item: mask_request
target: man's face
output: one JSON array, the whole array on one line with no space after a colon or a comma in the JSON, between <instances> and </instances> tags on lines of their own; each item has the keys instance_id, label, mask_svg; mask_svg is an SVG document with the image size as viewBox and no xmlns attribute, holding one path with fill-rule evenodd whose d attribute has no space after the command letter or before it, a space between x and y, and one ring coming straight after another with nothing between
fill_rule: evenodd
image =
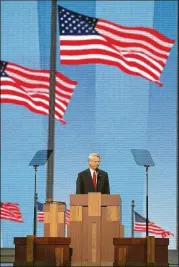
<instances>
[{"instance_id":1,"label":"man's face","mask_svg":"<svg viewBox=\"0 0 179 267\"><path fill-rule=\"evenodd\" d=\"M94 170L98 168L100 164L100 158L96 156L93 156L93 158L89 160L89 164L90 168Z\"/></svg>"}]
</instances>

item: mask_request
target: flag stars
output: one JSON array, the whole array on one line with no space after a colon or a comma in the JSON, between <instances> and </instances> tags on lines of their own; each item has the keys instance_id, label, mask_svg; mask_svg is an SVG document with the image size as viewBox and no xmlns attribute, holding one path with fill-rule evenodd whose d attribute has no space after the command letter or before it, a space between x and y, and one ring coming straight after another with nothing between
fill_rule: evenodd
<instances>
[{"instance_id":1,"label":"flag stars","mask_svg":"<svg viewBox=\"0 0 179 267\"><path fill-rule=\"evenodd\" d=\"M68 10L62 9L64 10L58 13L61 14L60 21L60 30L61 34L67 35L70 34L70 35L75 34L80 35L89 34L87 35L93 34L97 34L94 30L96 19L91 18L83 15L72 12L66 11Z\"/></svg>"}]
</instances>

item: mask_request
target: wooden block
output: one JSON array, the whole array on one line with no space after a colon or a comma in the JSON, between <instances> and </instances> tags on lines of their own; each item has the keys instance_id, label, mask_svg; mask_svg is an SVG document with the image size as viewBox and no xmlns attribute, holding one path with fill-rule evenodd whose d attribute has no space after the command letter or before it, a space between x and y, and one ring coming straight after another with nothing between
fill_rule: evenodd
<instances>
[{"instance_id":1,"label":"wooden block","mask_svg":"<svg viewBox=\"0 0 179 267\"><path fill-rule=\"evenodd\" d=\"M88 262L88 247L89 241L88 243L89 238L89 234L88 227L89 223L88 212L88 207L83 207L82 211L83 213L82 212L83 217L82 230L82 244L83 244L81 248L82 253L81 255L81 266L87 266ZM80 265L76 265L79 266L80 266Z\"/></svg>"},{"instance_id":2,"label":"wooden block","mask_svg":"<svg viewBox=\"0 0 179 267\"><path fill-rule=\"evenodd\" d=\"M49 203L45 203L43 204L44 218L44 225L46 223L50 223L50 204Z\"/></svg>"},{"instance_id":3,"label":"wooden block","mask_svg":"<svg viewBox=\"0 0 179 267\"><path fill-rule=\"evenodd\" d=\"M52 224L55 220L55 223L57 221L57 217L58 205L55 203L51 203L50 206L50 221Z\"/></svg>"},{"instance_id":4,"label":"wooden block","mask_svg":"<svg viewBox=\"0 0 179 267\"><path fill-rule=\"evenodd\" d=\"M96 247L96 243L97 239L96 241L97 236L96 229L96 223L92 223L92 263L95 263L96 261L96 255L97 251Z\"/></svg>"},{"instance_id":5,"label":"wooden block","mask_svg":"<svg viewBox=\"0 0 179 267\"><path fill-rule=\"evenodd\" d=\"M88 216L101 216L101 193L88 193Z\"/></svg>"},{"instance_id":6,"label":"wooden block","mask_svg":"<svg viewBox=\"0 0 179 267\"><path fill-rule=\"evenodd\" d=\"M71 257L72 263L72 267L73 265L77 266L81 266L82 252L83 246L82 233L83 231L82 226L82 222L70 222L69 226L68 227L68 236L70 237L71 241L70 247L72 248L72 259Z\"/></svg>"},{"instance_id":7,"label":"wooden block","mask_svg":"<svg viewBox=\"0 0 179 267\"><path fill-rule=\"evenodd\" d=\"M119 206L108 206L107 209L107 221L119 221Z\"/></svg>"},{"instance_id":8,"label":"wooden block","mask_svg":"<svg viewBox=\"0 0 179 267\"><path fill-rule=\"evenodd\" d=\"M122 237L124 237L124 225L120 224L119 227L119 235L120 239Z\"/></svg>"},{"instance_id":9,"label":"wooden block","mask_svg":"<svg viewBox=\"0 0 179 267\"><path fill-rule=\"evenodd\" d=\"M121 204L121 199L119 194L111 194L113 195L106 194L102 194L101 206L120 206Z\"/></svg>"},{"instance_id":10,"label":"wooden block","mask_svg":"<svg viewBox=\"0 0 179 267\"><path fill-rule=\"evenodd\" d=\"M28 263L33 262L33 258L34 246L34 238L36 238L32 235L28 235L27 237L26 252L26 259Z\"/></svg>"},{"instance_id":11,"label":"wooden block","mask_svg":"<svg viewBox=\"0 0 179 267\"><path fill-rule=\"evenodd\" d=\"M44 203L43 205L43 209L44 213L47 212L51 211L50 210L50 204L48 203Z\"/></svg>"},{"instance_id":12,"label":"wooden block","mask_svg":"<svg viewBox=\"0 0 179 267\"><path fill-rule=\"evenodd\" d=\"M65 216L64 211L60 212L58 212L58 223L60 223L64 224L65 223L64 214Z\"/></svg>"},{"instance_id":13,"label":"wooden block","mask_svg":"<svg viewBox=\"0 0 179 267\"><path fill-rule=\"evenodd\" d=\"M58 207L58 212L65 212L66 206L65 208L65 204L57 203Z\"/></svg>"},{"instance_id":14,"label":"wooden block","mask_svg":"<svg viewBox=\"0 0 179 267\"><path fill-rule=\"evenodd\" d=\"M50 237L50 223L44 223L44 237Z\"/></svg>"},{"instance_id":15,"label":"wooden block","mask_svg":"<svg viewBox=\"0 0 179 267\"><path fill-rule=\"evenodd\" d=\"M50 212L44 212L44 223L50 223Z\"/></svg>"},{"instance_id":16,"label":"wooden block","mask_svg":"<svg viewBox=\"0 0 179 267\"><path fill-rule=\"evenodd\" d=\"M74 221L78 222L82 222L82 206L70 206L70 222L74 222Z\"/></svg>"},{"instance_id":17,"label":"wooden block","mask_svg":"<svg viewBox=\"0 0 179 267\"><path fill-rule=\"evenodd\" d=\"M113 265L114 257L114 253L113 238L115 237L119 237L119 222L115 221L107 221L107 207L102 207L101 212L101 227L100 232L101 236L100 243L101 263L101 266L109 266Z\"/></svg>"},{"instance_id":18,"label":"wooden block","mask_svg":"<svg viewBox=\"0 0 179 267\"><path fill-rule=\"evenodd\" d=\"M153 236L148 236L147 239L147 263L152 264L150 263L155 263L155 237Z\"/></svg>"},{"instance_id":19,"label":"wooden block","mask_svg":"<svg viewBox=\"0 0 179 267\"><path fill-rule=\"evenodd\" d=\"M88 257L87 255L88 266L100 266L101 256L100 246L101 246L100 242L101 238L101 217L97 216L89 216L87 217L88 223L88 238L87 249Z\"/></svg>"},{"instance_id":20,"label":"wooden block","mask_svg":"<svg viewBox=\"0 0 179 267\"><path fill-rule=\"evenodd\" d=\"M119 250L119 255L118 253L119 257L119 264L123 266L125 266L127 258L127 248L125 247L120 247Z\"/></svg>"},{"instance_id":21,"label":"wooden block","mask_svg":"<svg viewBox=\"0 0 179 267\"><path fill-rule=\"evenodd\" d=\"M56 203L50 203L50 237L57 237L57 217L58 219L57 215L58 215L57 211L58 207Z\"/></svg>"},{"instance_id":22,"label":"wooden block","mask_svg":"<svg viewBox=\"0 0 179 267\"><path fill-rule=\"evenodd\" d=\"M64 248L63 247L61 248L55 248L55 254L56 266L63 266L64 254Z\"/></svg>"},{"instance_id":23,"label":"wooden block","mask_svg":"<svg viewBox=\"0 0 179 267\"><path fill-rule=\"evenodd\" d=\"M63 204L56 202L52 202L54 203L46 203L43 205L44 209L44 236L49 237L64 237L65 233L65 227L63 227L63 226L65 222L64 216L65 208L65 204Z\"/></svg>"}]
</instances>

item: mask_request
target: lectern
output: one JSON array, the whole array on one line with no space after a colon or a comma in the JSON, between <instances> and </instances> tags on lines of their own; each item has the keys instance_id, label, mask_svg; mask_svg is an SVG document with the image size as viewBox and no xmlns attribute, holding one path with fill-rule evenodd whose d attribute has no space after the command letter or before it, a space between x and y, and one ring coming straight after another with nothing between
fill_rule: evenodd
<instances>
[{"instance_id":1,"label":"lectern","mask_svg":"<svg viewBox=\"0 0 179 267\"><path fill-rule=\"evenodd\" d=\"M44 237L65 237L65 214L66 204L61 202L53 202L51 203L46 203L43 205L44 213Z\"/></svg>"},{"instance_id":2,"label":"lectern","mask_svg":"<svg viewBox=\"0 0 179 267\"><path fill-rule=\"evenodd\" d=\"M89 193L86 195L79 194L75 195L70 195L70 222L68 228L68 236L71 240L72 255L71 262L72 266L113 266L114 257L113 238L118 237L124 237L124 228L122 224L121 215L121 202L120 195L104 195L100 193Z\"/></svg>"}]
</instances>

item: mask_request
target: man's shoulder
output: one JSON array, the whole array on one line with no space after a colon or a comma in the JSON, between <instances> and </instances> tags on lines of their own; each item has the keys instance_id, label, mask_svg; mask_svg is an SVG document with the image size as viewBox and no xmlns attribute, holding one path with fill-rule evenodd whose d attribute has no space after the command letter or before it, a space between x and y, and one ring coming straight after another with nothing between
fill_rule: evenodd
<instances>
[{"instance_id":1,"label":"man's shoulder","mask_svg":"<svg viewBox=\"0 0 179 267\"><path fill-rule=\"evenodd\" d=\"M105 176L109 174L105 171L100 169L98 169L98 173Z\"/></svg>"},{"instance_id":2,"label":"man's shoulder","mask_svg":"<svg viewBox=\"0 0 179 267\"><path fill-rule=\"evenodd\" d=\"M87 174L89 171L89 169L86 169L78 173L78 176L81 176Z\"/></svg>"}]
</instances>

